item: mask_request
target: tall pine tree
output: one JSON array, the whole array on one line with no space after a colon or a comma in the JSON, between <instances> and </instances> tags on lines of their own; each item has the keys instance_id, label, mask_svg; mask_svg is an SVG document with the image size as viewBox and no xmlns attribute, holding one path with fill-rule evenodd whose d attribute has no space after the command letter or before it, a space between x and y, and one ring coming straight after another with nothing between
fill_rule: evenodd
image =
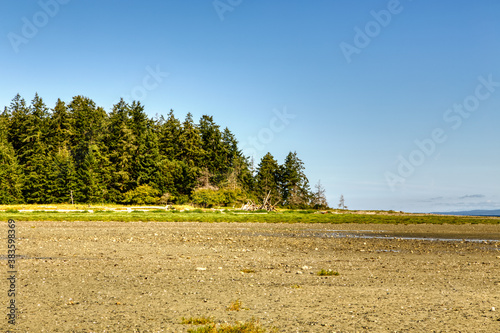
<instances>
[{"instance_id":1,"label":"tall pine tree","mask_svg":"<svg viewBox=\"0 0 500 333\"><path fill-rule=\"evenodd\" d=\"M8 123L8 131L7 136L8 140L12 145L15 151L18 156L19 163L23 164L24 162L20 156L20 152L24 145L24 141L27 133L31 125L29 121L30 116L30 112L29 108L26 104L26 102L18 93L13 99L9 107L4 110L9 120Z\"/></svg>"},{"instance_id":2,"label":"tall pine tree","mask_svg":"<svg viewBox=\"0 0 500 333\"><path fill-rule=\"evenodd\" d=\"M137 141L137 145L133 160L132 171L136 186L149 185L157 190L159 188L155 184L159 176L158 173L158 166L160 159L159 147L157 134L154 131L154 122L148 119L143 106L138 102L133 102L130 108L131 122L130 126Z\"/></svg>"},{"instance_id":3,"label":"tall pine tree","mask_svg":"<svg viewBox=\"0 0 500 333\"><path fill-rule=\"evenodd\" d=\"M181 131L181 122L175 116L173 110L170 110L168 117L166 121L161 117L158 125L157 126L159 134L159 144L160 154L164 157L170 160L178 159L180 155L180 144L179 140Z\"/></svg>"},{"instance_id":4,"label":"tall pine tree","mask_svg":"<svg viewBox=\"0 0 500 333\"><path fill-rule=\"evenodd\" d=\"M305 170L303 163L298 157L296 152L291 152L286 156L284 164L280 167L280 181L282 197L282 204L291 208L303 208L309 205L310 199L310 189L308 180L304 172Z\"/></svg>"},{"instance_id":5,"label":"tall pine tree","mask_svg":"<svg viewBox=\"0 0 500 333\"><path fill-rule=\"evenodd\" d=\"M77 185L77 181L78 181L75 168L71 154L67 148L63 147L53 154L50 162L50 166L48 172L49 189L47 203L71 203L73 193L76 193Z\"/></svg>"},{"instance_id":6,"label":"tall pine tree","mask_svg":"<svg viewBox=\"0 0 500 333\"><path fill-rule=\"evenodd\" d=\"M217 186L220 186L224 179L229 169L230 165L227 160L228 153L225 148L222 135L218 125L214 121L212 116L203 115L200 120L199 126L200 136L201 134L202 148L204 155L200 167L206 170L211 175L209 182Z\"/></svg>"},{"instance_id":7,"label":"tall pine tree","mask_svg":"<svg viewBox=\"0 0 500 333\"><path fill-rule=\"evenodd\" d=\"M107 118L107 114L101 107L97 107L94 101L88 98L81 96L76 96L68 106L72 127L72 134L70 140L78 182L75 198L78 202L101 202L109 199L108 185L111 181L111 174L112 172L107 154L107 148L104 143L104 133L106 129Z\"/></svg>"},{"instance_id":8,"label":"tall pine tree","mask_svg":"<svg viewBox=\"0 0 500 333\"><path fill-rule=\"evenodd\" d=\"M270 198L273 204L275 204L281 200L280 190L279 183L279 174L280 170L279 166L277 162L271 154L272 153L267 153L261 160L259 164L257 169L256 182L256 193L259 199L263 200L270 192Z\"/></svg>"},{"instance_id":9,"label":"tall pine tree","mask_svg":"<svg viewBox=\"0 0 500 333\"><path fill-rule=\"evenodd\" d=\"M21 159L24 175L23 197L27 203L44 203L48 201L49 184L48 177L48 167L50 163L50 155L49 155L46 141L47 137L48 119L48 109L41 98L36 94L32 102L27 118L28 125L25 133L21 136L23 144L18 152Z\"/></svg>"},{"instance_id":10,"label":"tall pine tree","mask_svg":"<svg viewBox=\"0 0 500 333\"><path fill-rule=\"evenodd\" d=\"M48 123L48 138L47 140L49 148L53 153L57 153L61 149L68 149L70 137L71 137L71 124L69 115L65 103L59 99L58 99L54 108L52 111L52 114Z\"/></svg>"},{"instance_id":11,"label":"tall pine tree","mask_svg":"<svg viewBox=\"0 0 500 333\"><path fill-rule=\"evenodd\" d=\"M188 113L185 120L182 124L182 129L180 133L179 140L179 153L177 156L180 160L184 161L189 167L194 168L200 168L202 164L202 160L205 154L203 150L202 145L203 145L199 129L193 122L192 114Z\"/></svg>"},{"instance_id":12,"label":"tall pine tree","mask_svg":"<svg viewBox=\"0 0 500 333\"><path fill-rule=\"evenodd\" d=\"M108 156L111 170L111 178L109 186L109 196L111 201L118 202L122 201L124 193L134 188L137 182L133 179L132 170L134 157L137 151L137 139L133 131L130 127L131 122L130 117L130 106L122 100L114 106L109 118L109 124L106 139L106 143L109 154Z\"/></svg>"},{"instance_id":13,"label":"tall pine tree","mask_svg":"<svg viewBox=\"0 0 500 333\"><path fill-rule=\"evenodd\" d=\"M23 201L22 192L22 175L21 168L18 163L14 148L8 140L7 138L8 122L8 115L6 111L0 116L0 204L9 204L20 203Z\"/></svg>"}]
</instances>

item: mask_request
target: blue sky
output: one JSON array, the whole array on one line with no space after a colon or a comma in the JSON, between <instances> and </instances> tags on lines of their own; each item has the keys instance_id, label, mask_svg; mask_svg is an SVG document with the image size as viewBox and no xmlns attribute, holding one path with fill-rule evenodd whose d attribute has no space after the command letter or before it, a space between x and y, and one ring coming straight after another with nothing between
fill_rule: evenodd
<instances>
[{"instance_id":1,"label":"blue sky","mask_svg":"<svg viewBox=\"0 0 500 333\"><path fill-rule=\"evenodd\" d=\"M190 111L196 120L203 114L213 115L218 124L229 127L236 135L244 151L258 160L269 151L281 162L289 151L296 151L305 164L308 178L312 185L320 180L326 189L329 202L333 207L342 193L350 209L389 209L418 212L476 209L500 209L500 61L500 2L493 0L476 1L452 0L438 2L422 0L360 1L337 0L308 2L295 0L146 1L43 0L39 1L4 1L0 4L1 28L0 106L6 106L17 93L31 101L36 91L51 108L59 98L69 102L74 95L86 95L108 110L120 97L141 99L149 116L165 114L172 108L181 120Z\"/></svg>"}]
</instances>

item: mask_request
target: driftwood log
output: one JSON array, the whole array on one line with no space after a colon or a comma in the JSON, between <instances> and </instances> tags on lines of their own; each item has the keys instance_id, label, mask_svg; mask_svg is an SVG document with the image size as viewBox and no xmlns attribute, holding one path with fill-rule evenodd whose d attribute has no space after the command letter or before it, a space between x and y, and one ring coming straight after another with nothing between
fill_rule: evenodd
<instances>
[{"instance_id":1,"label":"driftwood log","mask_svg":"<svg viewBox=\"0 0 500 333\"><path fill-rule=\"evenodd\" d=\"M273 204L271 203L270 198L271 191L269 191L267 195L264 199L262 204L257 204L251 200L248 200L246 204L244 204L241 208L241 210L248 211L264 210L271 211L277 211L276 207L279 202L279 201Z\"/></svg>"}]
</instances>

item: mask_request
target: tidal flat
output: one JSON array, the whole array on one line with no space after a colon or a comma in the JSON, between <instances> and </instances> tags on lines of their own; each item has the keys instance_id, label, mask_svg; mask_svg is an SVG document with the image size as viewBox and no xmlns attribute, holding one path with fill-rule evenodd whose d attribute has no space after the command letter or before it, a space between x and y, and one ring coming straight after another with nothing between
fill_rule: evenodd
<instances>
[{"instance_id":1,"label":"tidal flat","mask_svg":"<svg viewBox=\"0 0 500 333\"><path fill-rule=\"evenodd\" d=\"M24 332L187 332L203 325L191 324L182 318L210 318L217 325L254 321L264 330L283 332L385 332L460 331L491 332L500 331L500 224L445 224L239 223L165 222L112 222L18 221L16 226L17 248L17 292L18 317L15 329ZM0 285L0 300L6 312L8 281L2 278ZM7 223L1 223L0 228L1 237L7 245ZM3 274L7 274L7 260L2 256ZM7 327L7 320L3 319L0 327ZM321 275L320 271L336 273Z\"/></svg>"}]
</instances>

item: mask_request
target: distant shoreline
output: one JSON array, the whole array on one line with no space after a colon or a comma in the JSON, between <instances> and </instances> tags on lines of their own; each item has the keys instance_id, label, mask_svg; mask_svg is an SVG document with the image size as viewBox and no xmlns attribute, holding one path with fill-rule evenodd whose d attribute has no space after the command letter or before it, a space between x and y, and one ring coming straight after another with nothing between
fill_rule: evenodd
<instances>
[{"instance_id":1,"label":"distant shoreline","mask_svg":"<svg viewBox=\"0 0 500 333\"><path fill-rule=\"evenodd\" d=\"M432 212L431 214L447 215L466 216L470 216L491 217L500 217L500 210L471 210L469 211L464 211L444 212Z\"/></svg>"}]
</instances>

